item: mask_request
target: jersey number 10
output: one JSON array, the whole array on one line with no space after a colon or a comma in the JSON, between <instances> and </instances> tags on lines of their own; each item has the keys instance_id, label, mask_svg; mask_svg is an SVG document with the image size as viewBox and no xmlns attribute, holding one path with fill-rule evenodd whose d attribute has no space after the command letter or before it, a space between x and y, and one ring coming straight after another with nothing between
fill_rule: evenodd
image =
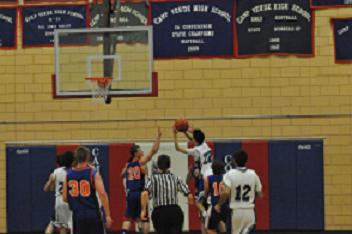
<instances>
[{"instance_id":1,"label":"jersey number 10","mask_svg":"<svg viewBox=\"0 0 352 234\"><path fill-rule=\"evenodd\" d=\"M223 184L221 183L215 182L214 181L212 185L213 189L213 195L216 197L220 195L220 194L223 190Z\"/></svg>"},{"instance_id":2,"label":"jersey number 10","mask_svg":"<svg viewBox=\"0 0 352 234\"><path fill-rule=\"evenodd\" d=\"M141 179L140 168L139 166L134 166L136 167L131 168L133 167L128 168L128 180L137 180Z\"/></svg>"}]
</instances>

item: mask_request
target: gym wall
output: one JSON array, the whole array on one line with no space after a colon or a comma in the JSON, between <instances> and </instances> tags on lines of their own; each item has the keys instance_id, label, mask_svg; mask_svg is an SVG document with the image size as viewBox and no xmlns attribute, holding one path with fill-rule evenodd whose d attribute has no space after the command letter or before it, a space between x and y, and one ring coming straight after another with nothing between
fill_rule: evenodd
<instances>
[{"instance_id":1,"label":"gym wall","mask_svg":"<svg viewBox=\"0 0 352 234\"><path fill-rule=\"evenodd\" d=\"M352 139L351 132L351 97L352 89L351 64L334 64L334 54L332 30L330 26L330 17L349 17L352 12L352 8L341 8L315 11L315 58L280 57L276 56L245 59L199 59L159 60L154 62L154 69L159 75L159 97L141 98L115 98L110 105L98 105L87 99L53 100L52 92L51 76L54 72L54 48L21 48L22 38L18 29L18 50L0 50L0 232L7 232L6 165L5 142L84 140L93 140L97 139L132 142L147 139L152 140L156 135L156 127L160 126L163 133L163 139L170 139L172 135L171 127L175 118L186 116L195 127L202 128L209 139L228 138L232 139L241 138L254 139L299 138L324 137L324 216L325 230L352 230L352 161L350 156ZM258 115L298 115L293 118L289 116L277 118L251 118Z\"/></svg>"}]
</instances>

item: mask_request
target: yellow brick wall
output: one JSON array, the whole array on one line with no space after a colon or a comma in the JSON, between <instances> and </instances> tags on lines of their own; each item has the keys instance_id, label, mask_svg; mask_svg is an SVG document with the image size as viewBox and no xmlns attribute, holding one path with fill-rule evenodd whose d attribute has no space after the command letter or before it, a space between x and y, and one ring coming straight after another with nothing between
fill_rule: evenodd
<instances>
[{"instance_id":1,"label":"yellow brick wall","mask_svg":"<svg viewBox=\"0 0 352 234\"><path fill-rule=\"evenodd\" d=\"M164 138L171 138L171 119L182 117L199 119L191 121L193 125L203 128L209 138L246 138L325 137L324 161L325 211L326 230L352 230L352 160L350 154L352 150L351 115L271 119L249 119L245 116L259 115L294 114L342 114L351 113L352 65L335 65L333 54L333 39L329 21L331 17L344 17L352 15L352 8L322 10L316 12L315 41L315 58L277 57L241 59L200 59L155 61L155 69L159 74L159 97L147 98L124 98L114 99L111 105L100 105L92 103L90 99L53 100L51 90L51 75L54 71L52 48L23 49L0 51L0 232L6 232L6 191L5 142L14 141L73 140L108 139L118 140L133 139L133 140L154 138L156 126L161 126L164 133ZM21 35L17 40L21 44Z\"/></svg>"}]
</instances>

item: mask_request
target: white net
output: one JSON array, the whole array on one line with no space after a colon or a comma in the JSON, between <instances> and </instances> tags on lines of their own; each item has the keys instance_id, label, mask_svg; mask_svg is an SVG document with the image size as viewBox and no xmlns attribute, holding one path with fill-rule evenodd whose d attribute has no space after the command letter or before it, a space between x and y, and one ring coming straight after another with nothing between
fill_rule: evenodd
<instances>
[{"instance_id":1,"label":"white net","mask_svg":"<svg viewBox=\"0 0 352 234\"><path fill-rule=\"evenodd\" d=\"M109 92L111 88L112 78L110 77L88 77L87 76L86 81L91 89L93 101L94 100L98 102L106 102L109 96Z\"/></svg>"}]
</instances>

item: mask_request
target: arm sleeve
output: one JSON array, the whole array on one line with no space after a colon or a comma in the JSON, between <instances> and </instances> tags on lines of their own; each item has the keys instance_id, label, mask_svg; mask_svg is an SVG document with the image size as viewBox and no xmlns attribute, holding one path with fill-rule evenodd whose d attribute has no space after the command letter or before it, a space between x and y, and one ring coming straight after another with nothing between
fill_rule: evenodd
<instances>
[{"instance_id":1,"label":"arm sleeve","mask_svg":"<svg viewBox=\"0 0 352 234\"><path fill-rule=\"evenodd\" d=\"M262 185L259 177L256 173L255 175L255 191L257 192L261 192L262 190Z\"/></svg>"},{"instance_id":2,"label":"arm sleeve","mask_svg":"<svg viewBox=\"0 0 352 234\"><path fill-rule=\"evenodd\" d=\"M223 181L226 186L230 188L231 188L231 183L230 176L227 172L223 177Z\"/></svg>"},{"instance_id":3,"label":"arm sleeve","mask_svg":"<svg viewBox=\"0 0 352 234\"><path fill-rule=\"evenodd\" d=\"M188 186L180 177L176 176L177 185L178 191L181 191L186 197L190 192Z\"/></svg>"}]
</instances>

